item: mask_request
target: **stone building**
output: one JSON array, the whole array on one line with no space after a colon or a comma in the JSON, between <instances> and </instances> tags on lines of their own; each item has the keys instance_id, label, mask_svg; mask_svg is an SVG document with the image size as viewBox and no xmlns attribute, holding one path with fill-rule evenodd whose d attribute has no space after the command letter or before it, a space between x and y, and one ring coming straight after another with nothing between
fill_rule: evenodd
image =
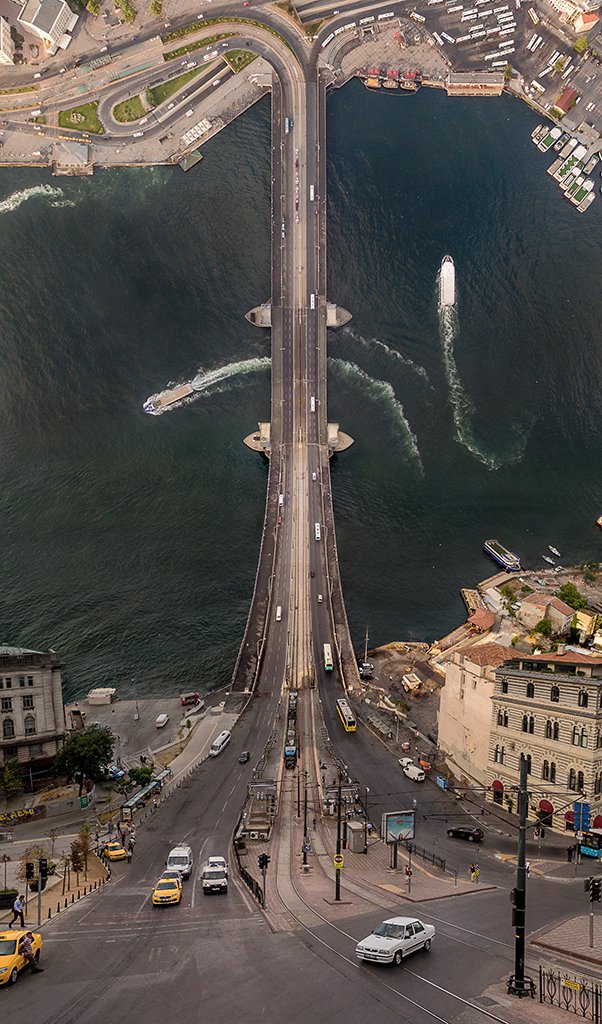
<instances>
[{"instance_id":1,"label":"stone building","mask_svg":"<svg viewBox=\"0 0 602 1024\"><path fill-rule=\"evenodd\" d=\"M463 651L453 652L445 666L445 685L441 692L438 716L438 746L445 754L451 769L464 785L488 785L491 720L491 704L495 683L494 669L514 656L514 650L510 647L488 640L475 645Z\"/></svg>"},{"instance_id":2,"label":"stone building","mask_svg":"<svg viewBox=\"0 0 602 1024\"><path fill-rule=\"evenodd\" d=\"M54 651L42 652L7 646L0 646L0 761L16 759L34 775L50 767L58 750L63 744L66 732L61 673L62 664Z\"/></svg>"},{"instance_id":3,"label":"stone building","mask_svg":"<svg viewBox=\"0 0 602 1024\"><path fill-rule=\"evenodd\" d=\"M14 48L11 36L9 23L4 17L0 16L0 64L13 64L13 54Z\"/></svg>"},{"instance_id":4,"label":"stone building","mask_svg":"<svg viewBox=\"0 0 602 1024\"><path fill-rule=\"evenodd\" d=\"M48 50L52 54L56 53L59 48L66 49L70 43L72 38L71 34L80 17L72 12L66 0L26 0L17 20L25 29L43 40Z\"/></svg>"},{"instance_id":5,"label":"stone building","mask_svg":"<svg viewBox=\"0 0 602 1024\"><path fill-rule=\"evenodd\" d=\"M516 810L516 788L518 784L520 754L524 752L527 762L531 817L539 817L542 823L560 830L573 828L573 802L583 793L591 805L591 825L602 828L602 655L591 656L567 650L561 644L555 653L516 657L496 668L492 707L488 776L493 801L510 809Z\"/></svg>"},{"instance_id":6,"label":"stone building","mask_svg":"<svg viewBox=\"0 0 602 1024\"><path fill-rule=\"evenodd\" d=\"M575 612L571 607L557 597L539 593L531 593L521 601L519 612L519 618L528 629L533 629L539 622L545 618L549 619L554 633L565 634L569 631Z\"/></svg>"}]
</instances>

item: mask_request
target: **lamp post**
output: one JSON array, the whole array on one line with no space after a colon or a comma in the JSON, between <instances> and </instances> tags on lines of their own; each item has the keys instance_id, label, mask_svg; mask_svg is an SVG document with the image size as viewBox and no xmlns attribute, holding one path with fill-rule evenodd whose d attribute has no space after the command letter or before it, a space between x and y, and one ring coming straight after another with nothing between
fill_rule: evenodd
<instances>
[{"instance_id":1,"label":"lamp post","mask_svg":"<svg viewBox=\"0 0 602 1024\"><path fill-rule=\"evenodd\" d=\"M532 995L535 988L533 980L525 975L526 892L526 833L528 804L527 781L527 763L525 755L521 752L519 770L518 807L519 820L518 837L516 886L511 895L513 904L512 921L515 932L515 957L514 974L507 980L507 991L520 997Z\"/></svg>"},{"instance_id":2,"label":"lamp post","mask_svg":"<svg viewBox=\"0 0 602 1024\"><path fill-rule=\"evenodd\" d=\"M307 781L308 773L305 769L304 776L304 823L303 846L303 865L307 865L308 830L307 811L308 813L307 795L308 797L307 788Z\"/></svg>"},{"instance_id":3,"label":"lamp post","mask_svg":"<svg viewBox=\"0 0 602 1024\"><path fill-rule=\"evenodd\" d=\"M370 790L366 785L365 791L366 795L364 805L364 814L365 818L364 825L364 854L368 854L368 797Z\"/></svg>"},{"instance_id":4,"label":"lamp post","mask_svg":"<svg viewBox=\"0 0 602 1024\"><path fill-rule=\"evenodd\" d=\"M337 856L341 854L341 810L342 796L341 792L342 776L341 768L339 767L338 787L337 808L337 831L336 852ZM341 871L340 867L335 867L335 901L340 901L341 897Z\"/></svg>"}]
</instances>

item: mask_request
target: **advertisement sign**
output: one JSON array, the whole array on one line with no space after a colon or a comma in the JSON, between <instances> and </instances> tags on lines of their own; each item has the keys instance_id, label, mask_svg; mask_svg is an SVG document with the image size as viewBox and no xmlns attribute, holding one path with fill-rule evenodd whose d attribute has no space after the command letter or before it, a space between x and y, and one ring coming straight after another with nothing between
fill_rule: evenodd
<instances>
[{"instance_id":1,"label":"advertisement sign","mask_svg":"<svg viewBox=\"0 0 602 1024\"><path fill-rule=\"evenodd\" d=\"M591 806L589 802L581 801L577 801L573 803L574 823L574 827L576 831L587 831L590 827L590 818Z\"/></svg>"},{"instance_id":2,"label":"advertisement sign","mask_svg":"<svg viewBox=\"0 0 602 1024\"><path fill-rule=\"evenodd\" d=\"M391 844L403 840L413 839L415 836L415 812L413 809L404 811L383 814L381 828L381 836L386 843Z\"/></svg>"},{"instance_id":3,"label":"advertisement sign","mask_svg":"<svg viewBox=\"0 0 602 1024\"><path fill-rule=\"evenodd\" d=\"M0 813L0 826L9 825L13 826L24 822L28 822L46 817L46 809L44 805Z\"/></svg>"}]
</instances>

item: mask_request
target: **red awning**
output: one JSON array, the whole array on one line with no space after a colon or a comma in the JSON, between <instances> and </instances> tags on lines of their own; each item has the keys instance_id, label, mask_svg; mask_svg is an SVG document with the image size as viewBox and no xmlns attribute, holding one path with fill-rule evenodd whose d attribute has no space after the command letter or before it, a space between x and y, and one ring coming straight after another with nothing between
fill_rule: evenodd
<instances>
[{"instance_id":1,"label":"red awning","mask_svg":"<svg viewBox=\"0 0 602 1024\"><path fill-rule=\"evenodd\" d=\"M593 827L596 828L602 828L602 815L596 815L593 822Z\"/></svg>"},{"instance_id":2,"label":"red awning","mask_svg":"<svg viewBox=\"0 0 602 1024\"><path fill-rule=\"evenodd\" d=\"M492 789L496 791L501 792L504 790L504 783L499 780L494 780L492 783Z\"/></svg>"},{"instance_id":3,"label":"red awning","mask_svg":"<svg viewBox=\"0 0 602 1024\"><path fill-rule=\"evenodd\" d=\"M565 812L565 820L569 823L574 823L574 812L570 810Z\"/></svg>"},{"instance_id":4,"label":"red awning","mask_svg":"<svg viewBox=\"0 0 602 1024\"><path fill-rule=\"evenodd\" d=\"M539 809L544 812L549 814L553 813L554 809L552 804L547 800L544 799L539 802Z\"/></svg>"}]
</instances>

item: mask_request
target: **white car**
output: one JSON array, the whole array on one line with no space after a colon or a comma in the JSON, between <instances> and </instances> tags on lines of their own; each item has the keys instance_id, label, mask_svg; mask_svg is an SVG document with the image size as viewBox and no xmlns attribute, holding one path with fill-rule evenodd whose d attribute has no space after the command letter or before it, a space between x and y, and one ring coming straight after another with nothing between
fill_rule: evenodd
<instances>
[{"instance_id":1,"label":"white car","mask_svg":"<svg viewBox=\"0 0 602 1024\"><path fill-rule=\"evenodd\" d=\"M156 728L164 728L169 720L169 715L165 713L160 713L157 717L155 721ZM138 133L141 135L144 133Z\"/></svg>"},{"instance_id":2,"label":"white car","mask_svg":"<svg viewBox=\"0 0 602 1024\"><path fill-rule=\"evenodd\" d=\"M210 868L217 868L223 870L228 876L228 865L226 859L222 856L210 856L208 859L207 866Z\"/></svg>"},{"instance_id":3,"label":"white car","mask_svg":"<svg viewBox=\"0 0 602 1024\"><path fill-rule=\"evenodd\" d=\"M372 962L399 965L406 956L419 949L429 950L435 934L434 926L426 924L415 918L402 917L385 920L368 936L357 945L356 952L358 959Z\"/></svg>"},{"instance_id":4,"label":"white car","mask_svg":"<svg viewBox=\"0 0 602 1024\"><path fill-rule=\"evenodd\" d=\"M402 768L404 775L413 781L418 782L424 782L426 777L425 772L419 767L411 763Z\"/></svg>"},{"instance_id":5,"label":"white car","mask_svg":"<svg viewBox=\"0 0 602 1024\"><path fill-rule=\"evenodd\" d=\"M397 760L399 764L402 769L413 764L413 758L405 756L407 757L402 757Z\"/></svg>"}]
</instances>

